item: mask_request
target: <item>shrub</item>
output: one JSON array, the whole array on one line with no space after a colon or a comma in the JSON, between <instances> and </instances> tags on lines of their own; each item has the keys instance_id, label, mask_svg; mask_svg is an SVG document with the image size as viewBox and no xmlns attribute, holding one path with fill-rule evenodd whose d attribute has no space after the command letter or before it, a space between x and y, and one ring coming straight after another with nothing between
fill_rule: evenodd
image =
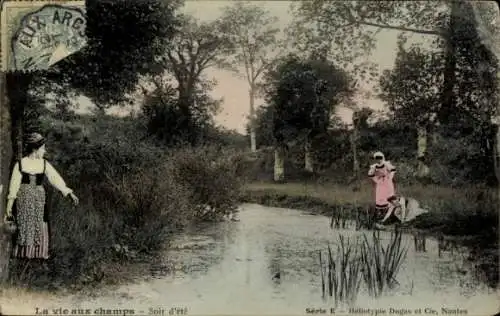
<instances>
[{"instance_id":1,"label":"shrub","mask_svg":"<svg viewBox=\"0 0 500 316\"><path fill-rule=\"evenodd\" d=\"M233 151L219 149L212 147L203 147L202 149L188 148L177 151L170 159L171 164L170 169L170 174L174 181L184 187L190 189L190 199L195 207L196 218L203 220L217 220L235 211L236 207L235 202L240 200L240 189L242 184L239 165L242 160L242 156Z\"/></svg>"},{"instance_id":2,"label":"shrub","mask_svg":"<svg viewBox=\"0 0 500 316\"><path fill-rule=\"evenodd\" d=\"M433 211L425 214L424 214L415 219L414 226L418 228L438 228L441 233L452 235L470 235L497 236L498 230L498 198L495 191L480 187L470 188L468 191L458 190L455 195L447 198L436 198L426 201L426 207Z\"/></svg>"},{"instance_id":3,"label":"shrub","mask_svg":"<svg viewBox=\"0 0 500 316\"><path fill-rule=\"evenodd\" d=\"M39 264L32 264L27 274L18 269L13 270L11 281L15 283L27 283L33 287L46 287L50 285L82 285L115 279L114 273L122 266L155 255L164 245L170 235L196 220L206 220L217 219L235 209L239 194L238 161L236 153L210 148L199 148L181 149L165 154L162 148L156 147L132 135L127 139L128 132L120 133L128 123L119 124L114 122L115 128L110 130L108 122L103 128L94 123L94 132L68 134L65 125L61 125L61 134L52 133L48 148L53 156L51 160L82 201L78 207L71 206L69 199L62 199L59 193L49 188L48 204L51 227L51 257L45 270L41 269ZM210 212L202 212L208 205Z\"/></svg>"}]
</instances>

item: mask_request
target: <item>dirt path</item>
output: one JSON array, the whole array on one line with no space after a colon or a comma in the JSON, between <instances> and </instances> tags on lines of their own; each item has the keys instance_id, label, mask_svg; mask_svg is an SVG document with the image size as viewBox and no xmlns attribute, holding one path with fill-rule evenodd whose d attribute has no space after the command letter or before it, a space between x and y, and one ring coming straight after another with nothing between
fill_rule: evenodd
<instances>
[{"instance_id":1,"label":"dirt path","mask_svg":"<svg viewBox=\"0 0 500 316\"><path fill-rule=\"evenodd\" d=\"M38 307L50 305L57 305L62 302L67 297L50 293L43 293L30 291L26 289L21 289L9 288L0 290L0 312L5 315L32 315L36 313L36 308Z\"/></svg>"}]
</instances>

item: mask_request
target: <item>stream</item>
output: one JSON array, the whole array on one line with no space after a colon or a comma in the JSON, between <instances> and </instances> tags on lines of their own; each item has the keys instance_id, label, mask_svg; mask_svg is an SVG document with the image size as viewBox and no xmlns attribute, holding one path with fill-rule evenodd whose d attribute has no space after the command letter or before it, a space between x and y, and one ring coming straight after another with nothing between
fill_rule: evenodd
<instances>
[{"instance_id":1,"label":"stream","mask_svg":"<svg viewBox=\"0 0 500 316\"><path fill-rule=\"evenodd\" d=\"M54 315L53 309L69 309L68 314L114 315L120 314L173 315L284 315L331 314L333 305L332 298L322 299L318 251L326 251L327 245L336 245L339 234L350 237L372 232L358 231L351 227L344 229L330 229L330 218L296 210L268 207L252 204L245 204L240 207L239 222L230 221L196 227L177 236L165 253L162 262L152 265L152 278L121 286L117 289L91 297L76 295L47 300L35 307L30 305L32 314L45 310ZM336 309L335 314L364 315L424 315L492 315L499 311L498 291L491 290L475 276L471 264L465 260L466 251L445 252L439 257L437 240L427 239L425 252L416 252L412 236L404 235L402 243L408 248L407 256L397 276L398 287L381 298L374 299L369 296L363 283L354 309ZM8 304L1 311L7 314L19 314L29 312ZM384 241L390 238L390 232L380 232L380 236Z\"/></svg>"}]
</instances>

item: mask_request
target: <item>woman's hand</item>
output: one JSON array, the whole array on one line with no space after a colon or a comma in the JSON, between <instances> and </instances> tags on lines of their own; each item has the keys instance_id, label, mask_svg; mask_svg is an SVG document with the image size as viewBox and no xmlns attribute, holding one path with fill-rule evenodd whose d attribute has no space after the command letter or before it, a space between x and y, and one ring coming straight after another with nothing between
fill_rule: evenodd
<instances>
[{"instance_id":1,"label":"woman's hand","mask_svg":"<svg viewBox=\"0 0 500 316\"><path fill-rule=\"evenodd\" d=\"M14 202L14 200L12 199L8 199L6 208L4 216L4 222L6 223L11 222L13 221L12 210Z\"/></svg>"},{"instance_id":2,"label":"woman's hand","mask_svg":"<svg viewBox=\"0 0 500 316\"><path fill-rule=\"evenodd\" d=\"M73 192L69 193L68 195L72 200L75 206L79 204L79 200Z\"/></svg>"},{"instance_id":3,"label":"woman's hand","mask_svg":"<svg viewBox=\"0 0 500 316\"><path fill-rule=\"evenodd\" d=\"M14 221L14 219L11 213L12 212L5 212L4 217L4 223L7 224L8 224Z\"/></svg>"}]
</instances>

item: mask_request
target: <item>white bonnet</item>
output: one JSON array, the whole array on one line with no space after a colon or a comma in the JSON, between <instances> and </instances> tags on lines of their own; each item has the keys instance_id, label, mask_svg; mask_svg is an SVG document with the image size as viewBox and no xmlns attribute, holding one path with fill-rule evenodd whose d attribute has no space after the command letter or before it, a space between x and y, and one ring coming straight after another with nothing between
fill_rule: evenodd
<instances>
[{"instance_id":1,"label":"white bonnet","mask_svg":"<svg viewBox=\"0 0 500 316\"><path fill-rule=\"evenodd\" d=\"M378 151L373 154L373 158L382 157L382 159L385 159L385 157L383 153L379 151Z\"/></svg>"}]
</instances>

